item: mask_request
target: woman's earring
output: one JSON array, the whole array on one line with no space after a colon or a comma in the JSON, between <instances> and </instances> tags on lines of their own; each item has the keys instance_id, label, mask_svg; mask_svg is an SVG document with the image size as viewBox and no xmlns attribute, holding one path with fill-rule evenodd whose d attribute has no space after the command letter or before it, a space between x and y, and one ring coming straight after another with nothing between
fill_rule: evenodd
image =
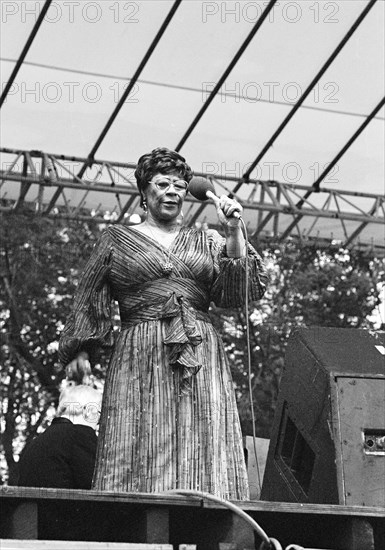
<instances>
[{"instance_id":1,"label":"woman's earring","mask_svg":"<svg viewBox=\"0 0 385 550\"><path fill-rule=\"evenodd\" d=\"M144 212L147 213L147 202L144 196L142 199L142 207Z\"/></svg>"},{"instance_id":2,"label":"woman's earring","mask_svg":"<svg viewBox=\"0 0 385 550\"><path fill-rule=\"evenodd\" d=\"M180 225L182 225L184 220L184 214L183 210L181 210L179 216L177 220L177 223Z\"/></svg>"}]
</instances>

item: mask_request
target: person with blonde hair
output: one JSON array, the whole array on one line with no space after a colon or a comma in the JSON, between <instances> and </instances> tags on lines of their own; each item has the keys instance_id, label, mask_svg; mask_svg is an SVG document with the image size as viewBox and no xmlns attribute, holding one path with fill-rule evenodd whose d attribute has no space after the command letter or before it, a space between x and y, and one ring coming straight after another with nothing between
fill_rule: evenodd
<instances>
[{"instance_id":1,"label":"person with blonde hair","mask_svg":"<svg viewBox=\"0 0 385 550\"><path fill-rule=\"evenodd\" d=\"M99 418L102 397L101 392L87 385L77 385L65 388L60 395L57 413L51 424L45 431L34 438L24 449L19 459L19 486L64 488L77 489L90 489L94 470L97 442L96 430Z\"/></svg>"}]
</instances>

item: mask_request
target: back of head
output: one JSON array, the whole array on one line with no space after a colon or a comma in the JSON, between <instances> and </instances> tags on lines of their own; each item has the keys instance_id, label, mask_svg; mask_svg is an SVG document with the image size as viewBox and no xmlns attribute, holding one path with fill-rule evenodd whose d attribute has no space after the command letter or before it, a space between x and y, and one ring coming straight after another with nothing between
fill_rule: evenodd
<instances>
[{"instance_id":1,"label":"back of head","mask_svg":"<svg viewBox=\"0 0 385 550\"><path fill-rule=\"evenodd\" d=\"M99 418L102 396L101 392L87 385L77 385L65 388L60 395L57 416L64 417L70 420L75 424L89 425L90 427L96 428Z\"/></svg>"}]
</instances>

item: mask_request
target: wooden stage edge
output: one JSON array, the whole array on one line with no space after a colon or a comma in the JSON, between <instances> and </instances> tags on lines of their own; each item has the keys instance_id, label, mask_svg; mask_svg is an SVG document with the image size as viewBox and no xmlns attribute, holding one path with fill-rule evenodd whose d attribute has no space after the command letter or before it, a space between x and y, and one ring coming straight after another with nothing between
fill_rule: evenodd
<instances>
[{"instance_id":1,"label":"wooden stage edge","mask_svg":"<svg viewBox=\"0 0 385 550\"><path fill-rule=\"evenodd\" d=\"M220 504L199 496L190 496L167 493L130 493L1 486L0 491L0 539L101 541L99 542L169 544L177 550L180 544L196 544L198 550L218 550L221 543L233 543L233 549L240 550L258 548L261 540L244 520ZM385 508L377 507L256 501L231 501L255 520L268 535L278 540L283 548L291 544L298 544L304 547L337 550L383 550L385 546Z\"/></svg>"}]
</instances>

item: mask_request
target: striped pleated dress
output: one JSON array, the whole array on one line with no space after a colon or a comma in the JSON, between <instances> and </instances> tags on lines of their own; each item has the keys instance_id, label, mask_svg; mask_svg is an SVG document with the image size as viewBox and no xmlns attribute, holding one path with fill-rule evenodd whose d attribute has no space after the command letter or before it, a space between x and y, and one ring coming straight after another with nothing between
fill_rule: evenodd
<instances>
[{"instance_id":1,"label":"striped pleated dress","mask_svg":"<svg viewBox=\"0 0 385 550\"><path fill-rule=\"evenodd\" d=\"M245 258L231 259L226 256L225 239L213 230L202 231L192 228L181 228L169 250L134 228L116 225L108 228L96 244L79 283L72 312L66 324L60 341L59 356L63 365L67 364L83 349L92 355L97 347L113 347L105 382L93 489L126 492L162 492L172 489L193 489L208 492L223 498L235 500L249 499L248 484L243 452L241 431L229 365L220 336L210 321L207 312L211 301L220 307L241 307L245 299ZM258 300L265 290L266 274L262 260L252 246L248 244L249 300ZM122 328L116 337L113 332L112 303L118 301ZM164 262L173 268L165 273Z\"/></svg>"}]
</instances>

